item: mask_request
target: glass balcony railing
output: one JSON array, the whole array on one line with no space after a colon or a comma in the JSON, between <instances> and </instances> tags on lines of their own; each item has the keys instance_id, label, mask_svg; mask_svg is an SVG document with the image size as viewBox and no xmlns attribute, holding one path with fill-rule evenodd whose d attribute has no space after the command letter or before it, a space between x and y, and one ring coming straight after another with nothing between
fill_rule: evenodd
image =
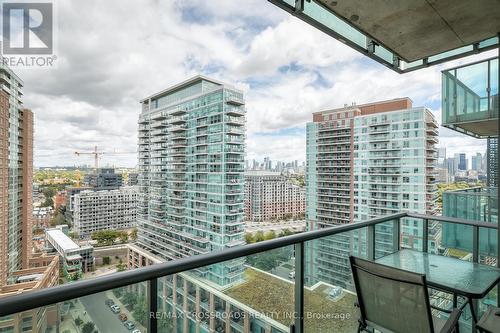
<instances>
[{"instance_id":1,"label":"glass balcony railing","mask_svg":"<svg viewBox=\"0 0 500 333\"><path fill-rule=\"evenodd\" d=\"M454 218L400 213L393 215L361 222L336 226L194 256L46 289L0 298L0 322L3 327L16 320L31 316L45 331L74 332L83 331L84 326L93 326L91 331L106 332L127 332L127 328L147 332L271 332L277 333L294 332L356 332L358 328L358 309L355 305L357 300L349 263L349 255L374 260L403 249L410 249L496 267L498 258L498 224ZM429 292L431 305L450 310L454 303L466 304L460 297L456 300L444 291L433 289ZM471 240L458 246L442 242L443 233L449 225L462 227L462 236ZM481 316L487 305L499 303L497 286L485 297L477 301L476 309ZM460 332L473 332L470 309L465 307L460 320ZM482 252L483 244L488 244L492 251Z\"/></svg>"},{"instance_id":2,"label":"glass balcony railing","mask_svg":"<svg viewBox=\"0 0 500 333\"><path fill-rule=\"evenodd\" d=\"M456 130L475 137L482 138L499 135L496 122L492 120L498 120L498 98L499 94L498 81L498 58L494 58L471 64L443 71L442 74L442 122L443 126Z\"/></svg>"},{"instance_id":3,"label":"glass balcony railing","mask_svg":"<svg viewBox=\"0 0 500 333\"><path fill-rule=\"evenodd\" d=\"M479 221L498 224L498 196L496 188L484 188L477 187L473 188L444 192L442 205L443 211L443 216ZM467 226L455 224L447 224L443 227L442 238L442 247L452 247L459 250L467 250L472 244L472 240L468 234ZM497 245L495 235L496 230L488 229L482 229L480 235L483 241L479 250L481 255L495 255L497 249Z\"/></svg>"}]
</instances>

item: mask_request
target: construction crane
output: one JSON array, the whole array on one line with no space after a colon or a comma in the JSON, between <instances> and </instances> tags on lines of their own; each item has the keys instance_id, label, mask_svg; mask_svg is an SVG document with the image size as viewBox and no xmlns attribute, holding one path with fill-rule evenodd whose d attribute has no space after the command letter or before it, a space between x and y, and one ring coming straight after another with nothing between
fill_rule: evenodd
<instances>
[{"instance_id":1,"label":"construction crane","mask_svg":"<svg viewBox=\"0 0 500 333\"><path fill-rule=\"evenodd\" d=\"M93 155L94 157L94 164L95 172L98 173L99 161L100 156L104 155L104 154L108 155L123 154L135 154L138 152L110 152L98 151L98 147L94 145L94 151L87 152L83 152L75 151L75 155L79 156L82 155Z\"/></svg>"}]
</instances>

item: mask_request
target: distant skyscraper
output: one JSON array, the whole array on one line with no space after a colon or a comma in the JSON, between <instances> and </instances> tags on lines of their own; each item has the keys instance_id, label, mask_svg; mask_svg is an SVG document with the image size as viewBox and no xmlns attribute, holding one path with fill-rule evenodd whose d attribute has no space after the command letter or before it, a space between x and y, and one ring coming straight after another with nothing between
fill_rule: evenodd
<instances>
[{"instance_id":1,"label":"distant skyscraper","mask_svg":"<svg viewBox=\"0 0 500 333\"><path fill-rule=\"evenodd\" d=\"M307 230L315 230L335 225L357 222L402 211L408 211L432 215L436 209L437 189L435 183L435 168L437 160L437 123L431 112L424 108L412 108L411 100L404 98L394 100L313 113L313 122L307 124L307 160L306 173L307 195ZM345 287L351 277L347 254L363 250L363 245L343 235L312 242L313 246L307 248L306 268L309 282L325 281ZM409 246L417 246L422 243L421 233L409 219L402 226L404 235L401 240L402 244ZM380 232L377 237L378 241L390 243L391 232ZM330 274L334 266L336 274ZM383 251L385 246L378 246Z\"/></svg>"},{"instance_id":2,"label":"distant skyscraper","mask_svg":"<svg viewBox=\"0 0 500 333\"><path fill-rule=\"evenodd\" d=\"M474 156L472 156L471 163L471 169L477 171L481 171L483 170L482 165L483 158L481 153L476 153L476 155Z\"/></svg>"},{"instance_id":3,"label":"distant skyscraper","mask_svg":"<svg viewBox=\"0 0 500 333\"><path fill-rule=\"evenodd\" d=\"M459 154L458 155L458 167L457 165L458 170L466 171L468 166L466 155L465 153L461 153Z\"/></svg>"},{"instance_id":4,"label":"distant skyscraper","mask_svg":"<svg viewBox=\"0 0 500 333\"><path fill-rule=\"evenodd\" d=\"M265 157L264 160L264 170L269 171L270 171L272 166L272 162L269 157Z\"/></svg>"},{"instance_id":5,"label":"distant skyscraper","mask_svg":"<svg viewBox=\"0 0 500 333\"><path fill-rule=\"evenodd\" d=\"M245 145L245 113L243 93L223 83L202 76L198 76L141 100L142 111L139 117L139 166L138 245L168 260L229 248L244 244L244 167ZM240 280L243 268L243 261L214 265L199 271L202 276L222 286Z\"/></svg>"},{"instance_id":6,"label":"distant skyscraper","mask_svg":"<svg viewBox=\"0 0 500 333\"><path fill-rule=\"evenodd\" d=\"M488 138L487 143L487 174L488 180L487 182L489 187L498 187L498 138Z\"/></svg>"},{"instance_id":7,"label":"distant skyscraper","mask_svg":"<svg viewBox=\"0 0 500 333\"><path fill-rule=\"evenodd\" d=\"M438 150L438 166L440 167L444 167L445 165L445 161L447 156L446 155L446 148L444 147L439 147Z\"/></svg>"},{"instance_id":8,"label":"distant skyscraper","mask_svg":"<svg viewBox=\"0 0 500 333\"><path fill-rule=\"evenodd\" d=\"M457 171L457 165L455 162L455 158L447 158L445 162L447 170L448 170L448 176L451 182L452 181L453 181L455 174Z\"/></svg>"}]
</instances>

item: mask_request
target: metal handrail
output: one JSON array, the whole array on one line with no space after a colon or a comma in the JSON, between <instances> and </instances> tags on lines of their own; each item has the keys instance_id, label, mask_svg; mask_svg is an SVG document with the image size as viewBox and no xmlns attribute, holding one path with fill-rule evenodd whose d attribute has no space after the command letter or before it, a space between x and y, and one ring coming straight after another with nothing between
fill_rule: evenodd
<instances>
[{"instance_id":1,"label":"metal handrail","mask_svg":"<svg viewBox=\"0 0 500 333\"><path fill-rule=\"evenodd\" d=\"M497 229L497 225L478 221L472 221L463 219L424 215L403 212L365 221L337 226L302 233L238 247L216 251L206 254L183 258L176 260L139 268L130 271L120 272L109 275L39 290L29 291L16 295L0 298L0 317L9 315L69 300L88 295L134 284L153 280L170 275L179 273L222 262L279 248L298 244L366 227L373 227L378 224L391 221L398 221L402 218L407 217L433 221L448 222L486 228Z\"/></svg>"}]
</instances>

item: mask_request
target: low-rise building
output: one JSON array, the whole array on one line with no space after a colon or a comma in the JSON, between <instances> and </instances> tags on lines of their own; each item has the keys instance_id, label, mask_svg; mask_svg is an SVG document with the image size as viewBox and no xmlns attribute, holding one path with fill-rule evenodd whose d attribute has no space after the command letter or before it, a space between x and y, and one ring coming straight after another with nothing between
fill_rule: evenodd
<instances>
[{"instance_id":1,"label":"low-rise building","mask_svg":"<svg viewBox=\"0 0 500 333\"><path fill-rule=\"evenodd\" d=\"M0 297L12 296L17 294L35 290L43 289L58 285L59 277L59 256L50 256L43 254L34 254L29 260L28 268L12 272L12 276L15 282L0 286ZM20 332L43 333L47 331L47 328L55 324L58 319L58 304L53 305L22 312L17 315L8 316L0 318L0 332Z\"/></svg>"},{"instance_id":2,"label":"low-rise building","mask_svg":"<svg viewBox=\"0 0 500 333\"><path fill-rule=\"evenodd\" d=\"M67 192L65 191L59 191L54 195L53 200L54 204L54 208L56 211L62 206L66 205L67 197Z\"/></svg>"},{"instance_id":3,"label":"low-rise building","mask_svg":"<svg viewBox=\"0 0 500 333\"><path fill-rule=\"evenodd\" d=\"M83 273L93 270L94 266L93 247L90 245L80 246L77 244L62 231L60 227L46 230L45 234L46 242L46 247L48 251L57 252L60 258L60 266L65 276L69 276L75 274L79 277Z\"/></svg>"},{"instance_id":4,"label":"low-rise building","mask_svg":"<svg viewBox=\"0 0 500 333\"><path fill-rule=\"evenodd\" d=\"M299 219L304 217L306 204L305 197L305 188L294 183L287 177L278 172L262 171L249 171L245 173L245 216L247 221L258 222L274 220L291 219Z\"/></svg>"},{"instance_id":5,"label":"low-rise building","mask_svg":"<svg viewBox=\"0 0 500 333\"><path fill-rule=\"evenodd\" d=\"M137 213L137 187L121 187L123 188L113 190L95 191L88 190L75 194L73 201L72 217L73 229L82 238L89 238L93 232L104 230L113 230L126 229L134 227L136 223Z\"/></svg>"}]
</instances>

